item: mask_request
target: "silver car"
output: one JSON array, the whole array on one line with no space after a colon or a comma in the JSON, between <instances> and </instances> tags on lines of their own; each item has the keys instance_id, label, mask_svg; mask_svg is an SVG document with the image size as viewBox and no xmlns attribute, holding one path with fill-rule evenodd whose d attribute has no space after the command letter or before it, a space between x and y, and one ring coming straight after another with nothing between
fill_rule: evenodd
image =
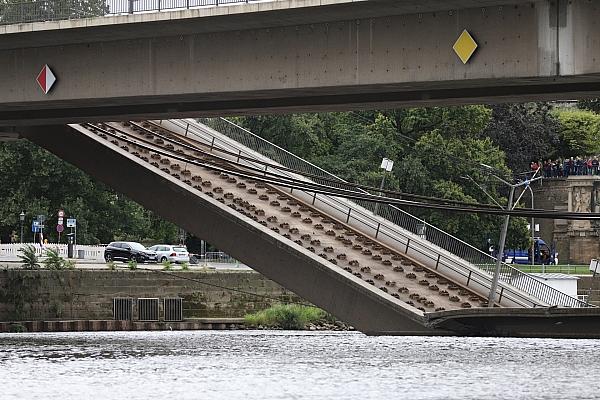
<instances>
[{"instance_id":1,"label":"silver car","mask_svg":"<svg viewBox=\"0 0 600 400\"><path fill-rule=\"evenodd\" d=\"M168 261L178 263L189 263L190 257L186 247L179 245L169 245L159 244L148 248L148 250L155 252L157 254L157 258L159 262L163 262Z\"/></svg>"}]
</instances>

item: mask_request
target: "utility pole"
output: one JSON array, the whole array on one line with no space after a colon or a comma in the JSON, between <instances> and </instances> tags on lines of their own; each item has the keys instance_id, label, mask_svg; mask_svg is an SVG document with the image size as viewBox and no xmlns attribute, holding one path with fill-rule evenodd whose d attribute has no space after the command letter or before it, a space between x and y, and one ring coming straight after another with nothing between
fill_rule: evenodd
<instances>
[{"instance_id":1,"label":"utility pole","mask_svg":"<svg viewBox=\"0 0 600 400\"><path fill-rule=\"evenodd\" d=\"M532 267L535 263L535 219L532 215L531 220L531 235L532 239L531 250L531 263ZM534 207L534 194L530 184L528 186L531 196L531 208L533 211Z\"/></svg>"},{"instance_id":2,"label":"utility pole","mask_svg":"<svg viewBox=\"0 0 600 400\"><path fill-rule=\"evenodd\" d=\"M513 184L491 173L490 175L499 181L510 187L509 199L506 208L502 207L493 197L472 178L470 176L466 176L466 178L473 182L481 190L497 205L501 208L507 211L511 211L519 202L526 190L525 187L516 201L513 201L516 188L523 185L531 190L530 186L531 182L542 179L542 177L536 177L540 169L539 167L530 179L514 184ZM505 218L501 232L498 246L498 250L496 258L496 264L488 298L488 307L493 307L501 269L502 260L510 217L508 213ZM493 170L493 167L480 163L481 166L489 170ZM532 218L532 232L534 232L533 224L534 220ZM533 208L533 191L532 193L532 210Z\"/></svg>"},{"instance_id":3,"label":"utility pole","mask_svg":"<svg viewBox=\"0 0 600 400\"><path fill-rule=\"evenodd\" d=\"M496 266L492 283L488 299L488 307L493 307L500 272L501 268L501 264L503 255L509 222L510 216L508 213L505 218L499 241L499 247L497 255ZM508 201L507 210L512 210L512 205L515 188L515 186L511 184L511 188Z\"/></svg>"},{"instance_id":4,"label":"utility pole","mask_svg":"<svg viewBox=\"0 0 600 400\"><path fill-rule=\"evenodd\" d=\"M500 236L499 246L499 250L497 254L496 267L495 269L488 299L488 307L493 307L500 273L502 260L510 216L507 213ZM542 177L535 177L540 169L538 169L532 177L533 178L516 184L512 184L497 176L492 174L493 177L502 182L511 188L507 205L506 210L511 211L514 207L514 205L519 203L520 200L525 192L525 188L522 192L518 199L513 204L514 193L516 188L524 185L527 187L534 181L542 179Z\"/></svg>"}]
</instances>

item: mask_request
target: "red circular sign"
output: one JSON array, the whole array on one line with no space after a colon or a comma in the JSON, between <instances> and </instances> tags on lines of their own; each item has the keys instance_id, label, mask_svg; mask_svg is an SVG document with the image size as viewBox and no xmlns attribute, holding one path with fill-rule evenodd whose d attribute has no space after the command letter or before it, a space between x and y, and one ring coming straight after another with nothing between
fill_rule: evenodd
<instances>
[{"instance_id":1,"label":"red circular sign","mask_svg":"<svg viewBox=\"0 0 600 400\"><path fill-rule=\"evenodd\" d=\"M57 225L56 229L58 233L60 233L64 231L64 227L61 223L60 225Z\"/></svg>"}]
</instances>

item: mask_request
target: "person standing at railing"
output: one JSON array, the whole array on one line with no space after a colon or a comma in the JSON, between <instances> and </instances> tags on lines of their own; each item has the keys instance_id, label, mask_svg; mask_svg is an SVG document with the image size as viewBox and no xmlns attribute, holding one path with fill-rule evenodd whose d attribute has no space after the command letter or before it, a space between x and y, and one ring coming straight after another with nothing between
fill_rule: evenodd
<instances>
[{"instance_id":1,"label":"person standing at railing","mask_svg":"<svg viewBox=\"0 0 600 400\"><path fill-rule=\"evenodd\" d=\"M539 164L537 162L533 161L530 164L530 177L534 175L535 173L539 168Z\"/></svg>"},{"instance_id":2,"label":"person standing at railing","mask_svg":"<svg viewBox=\"0 0 600 400\"><path fill-rule=\"evenodd\" d=\"M575 162L575 175L583 175L584 169L584 163L581 157L577 156Z\"/></svg>"}]
</instances>

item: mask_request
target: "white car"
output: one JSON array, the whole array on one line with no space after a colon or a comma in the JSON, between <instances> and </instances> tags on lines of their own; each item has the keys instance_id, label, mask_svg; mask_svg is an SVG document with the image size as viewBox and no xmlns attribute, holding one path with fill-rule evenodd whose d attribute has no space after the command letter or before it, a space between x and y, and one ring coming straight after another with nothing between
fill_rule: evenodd
<instances>
[{"instance_id":1,"label":"white car","mask_svg":"<svg viewBox=\"0 0 600 400\"><path fill-rule=\"evenodd\" d=\"M160 244L147 248L156 253L158 262L163 262L168 261L178 263L189 263L190 257L186 247L179 245L164 245Z\"/></svg>"}]
</instances>

